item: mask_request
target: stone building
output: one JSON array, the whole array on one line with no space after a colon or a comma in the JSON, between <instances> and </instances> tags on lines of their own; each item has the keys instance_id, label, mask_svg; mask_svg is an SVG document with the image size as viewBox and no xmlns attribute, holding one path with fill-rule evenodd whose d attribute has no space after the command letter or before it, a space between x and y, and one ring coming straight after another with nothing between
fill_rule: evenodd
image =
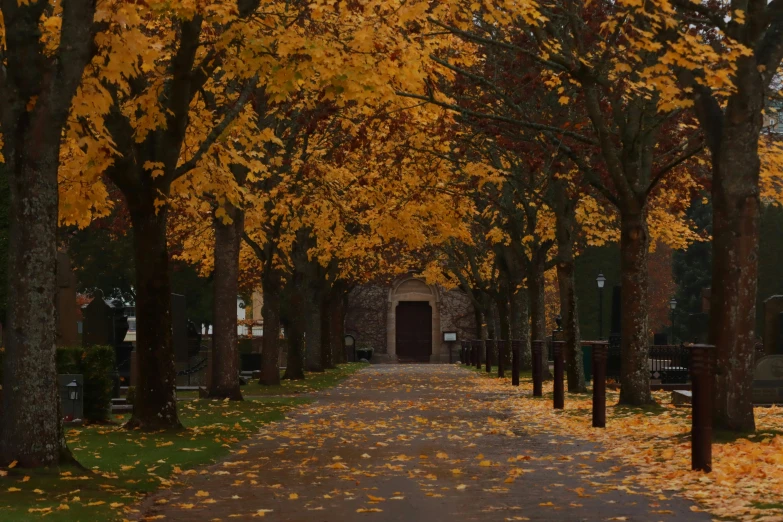
<instances>
[{"instance_id":1,"label":"stone building","mask_svg":"<svg viewBox=\"0 0 783 522\"><path fill-rule=\"evenodd\" d=\"M428 285L413 275L397 278L390 286L365 285L354 289L349 296L345 323L346 332L355 338L356 346L360 348L373 348L373 362L422 362L449 363L449 346L456 361L460 340L476 338L476 325L473 307L467 295L460 290L450 290L437 286ZM444 332L457 332L457 342L451 343L444 341Z\"/></svg>"}]
</instances>

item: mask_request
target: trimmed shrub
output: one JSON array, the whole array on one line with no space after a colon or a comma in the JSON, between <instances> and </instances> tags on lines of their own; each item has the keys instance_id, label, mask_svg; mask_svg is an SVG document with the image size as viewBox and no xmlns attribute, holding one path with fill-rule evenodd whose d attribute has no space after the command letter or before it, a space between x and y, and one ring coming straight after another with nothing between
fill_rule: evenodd
<instances>
[{"instance_id":1,"label":"trimmed shrub","mask_svg":"<svg viewBox=\"0 0 783 522\"><path fill-rule=\"evenodd\" d=\"M83 391L85 420L92 422L102 422L110 420L111 406L111 401L113 393L113 377L115 370L115 352L112 346L90 346L88 347L58 347L56 351L56 365L58 374L79 374L83 376L84 387ZM0 349L0 384L2 384L3 361L4 349ZM2 390L0 390L0 400L2 397Z\"/></svg>"},{"instance_id":2,"label":"trimmed shrub","mask_svg":"<svg viewBox=\"0 0 783 522\"><path fill-rule=\"evenodd\" d=\"M56 366L58 374L81 374L81 360L83 356L84 350L82 347L58 347L56 351Z\"/></svg>"},{"instance_id":3,"label":"trimmed shrub","mask_svg":"<svg viewBox=\"0 0 783 522\"><path fill-rule=\"evenodd\" d=\"M112 398L114 385L113 378L115 371L115 349L110 346L89 346L84 349L81 359L81 373L84 379L84 411L85 419L94 422L101 422L110 420Z\"/></svg>"},{"instance_id":4,"label":"trimmed shrub","mask_svg":"<svg viewBox=\"0 0 783 522\"><path fill-rule=\"evenodd\" d=\"M111 401L113 394L113 376L115 372L115 349L110 346L89 346L85 347L58 347L56 354L56 364L58 374L82 374L83 380L84 419L90 422L104 422L110 420L111 406Z\"/></svg>"},{"instance_id":5,"label":"trimmed shrub","mask_svg":"<svg viewBox=\"0 0 783 522\"><path fill-rule=\"evenodd\" d=\"M131 405L133 405L135 400L136 390L135 391L135 386L129 386L127 390L126 397L126 402Z\"/></svg>"}]
</instances>

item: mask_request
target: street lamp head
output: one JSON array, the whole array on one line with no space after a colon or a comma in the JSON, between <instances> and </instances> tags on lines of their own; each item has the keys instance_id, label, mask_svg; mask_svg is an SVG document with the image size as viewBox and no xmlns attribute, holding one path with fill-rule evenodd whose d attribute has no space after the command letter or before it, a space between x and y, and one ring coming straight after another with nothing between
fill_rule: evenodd
<instances>
[{"instance_id":1,"label":"street lamp head","mask_svg":"<svg viewBox=\"0 0 783 522\"><path fill-rule=\"evenodd\" d=\"M603 289L606 281L606 279L602 273L599 273L598 277L596 279L597 285L599 289Z\"/></svg>"},{"instance_id":2,"label":"street lamp head","mask_svg":"<svg viewBox=\"0 0 783 522\"><path fill-rule=\"evenodd\" d=\"M669 302L669 303L671 310L675 310L676 308L677 302L675 298L673 297Z\"/></svg>"}]
</instances>

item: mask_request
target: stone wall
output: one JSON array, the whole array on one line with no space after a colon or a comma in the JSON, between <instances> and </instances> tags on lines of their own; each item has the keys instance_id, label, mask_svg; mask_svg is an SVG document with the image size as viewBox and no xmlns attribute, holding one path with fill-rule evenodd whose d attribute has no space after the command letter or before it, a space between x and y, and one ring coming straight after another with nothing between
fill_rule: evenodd
<instances>
[{"instance_id":1,"label":"stone wall","mask_svg":"<svg viewBox=\"0 0 783 522\"><path fill-rule=\"evenodd\" d=\"M355 339L357 347L372 347L375 354L387 354L386 337L386 330L388 307L388 288L377 286L366 286L356 287L349 295L345 327L346 334L352 335Z\"/></svg>"},{"instance_id":2,"label":"stone wall","mask_svg":"<svg viewBox=\"0 0 783 522\"><path fill-rule=\"evenodd\" d=\"M476 339L476 326L474 310L471 302L468 296L463 292L459 290L441 290L441 327L442 331L458 331L458 340Z\"/></svg>"},{"instance_id":3,"label":"stone wall","mask_svg":"<svg viewBox=\"0 0 783 522\"><path fill-rule=\"evenodd\" d=\"M395 286L362 286L353 290L349 296L346 314L346 333L355 337L357 347L372 347L378 361L388 362L396 360L396 354L394 349L394 314L390 307L389 299L392 294L392 304L398 300L424 300L426 296L409 293L415 290L420 293L424 290L428 291L433 310L433 339L432 362L449 362L448 345L442 341L444 331L456 331L459 340L476 338L475 317L472 304L466 294L459 290L447 290L440 288L428 290L422 283L413 284L415 280L408 279ZM458 343L451 348L456 352Z\"/></svg>"}]
</instances>

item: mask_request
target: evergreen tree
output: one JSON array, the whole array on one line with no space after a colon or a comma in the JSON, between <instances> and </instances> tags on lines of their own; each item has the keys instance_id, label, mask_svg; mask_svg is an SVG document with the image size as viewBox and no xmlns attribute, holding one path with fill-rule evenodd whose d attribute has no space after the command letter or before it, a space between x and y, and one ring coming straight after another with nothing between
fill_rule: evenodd
<instances>
[{"instance_id":1,"label":"evergreen tree","mask_svg":"<svg viewBox=\"0 0 783 522\"><path fill-rule=\"evenodd\" d=\"M674 252L673 267L675 282L678 288L676 295L677 305L674 314L674 323L675 341L691 341L699 334L692 327L690 315L702 312L702 290L711 286L712 245L710 241L694 242L685 251L679 250ZM712 229L712 204L699 194L692 203L688 211L688 217L693 220L703 237L710 237Z\"/></svg>"}]
</instances>

